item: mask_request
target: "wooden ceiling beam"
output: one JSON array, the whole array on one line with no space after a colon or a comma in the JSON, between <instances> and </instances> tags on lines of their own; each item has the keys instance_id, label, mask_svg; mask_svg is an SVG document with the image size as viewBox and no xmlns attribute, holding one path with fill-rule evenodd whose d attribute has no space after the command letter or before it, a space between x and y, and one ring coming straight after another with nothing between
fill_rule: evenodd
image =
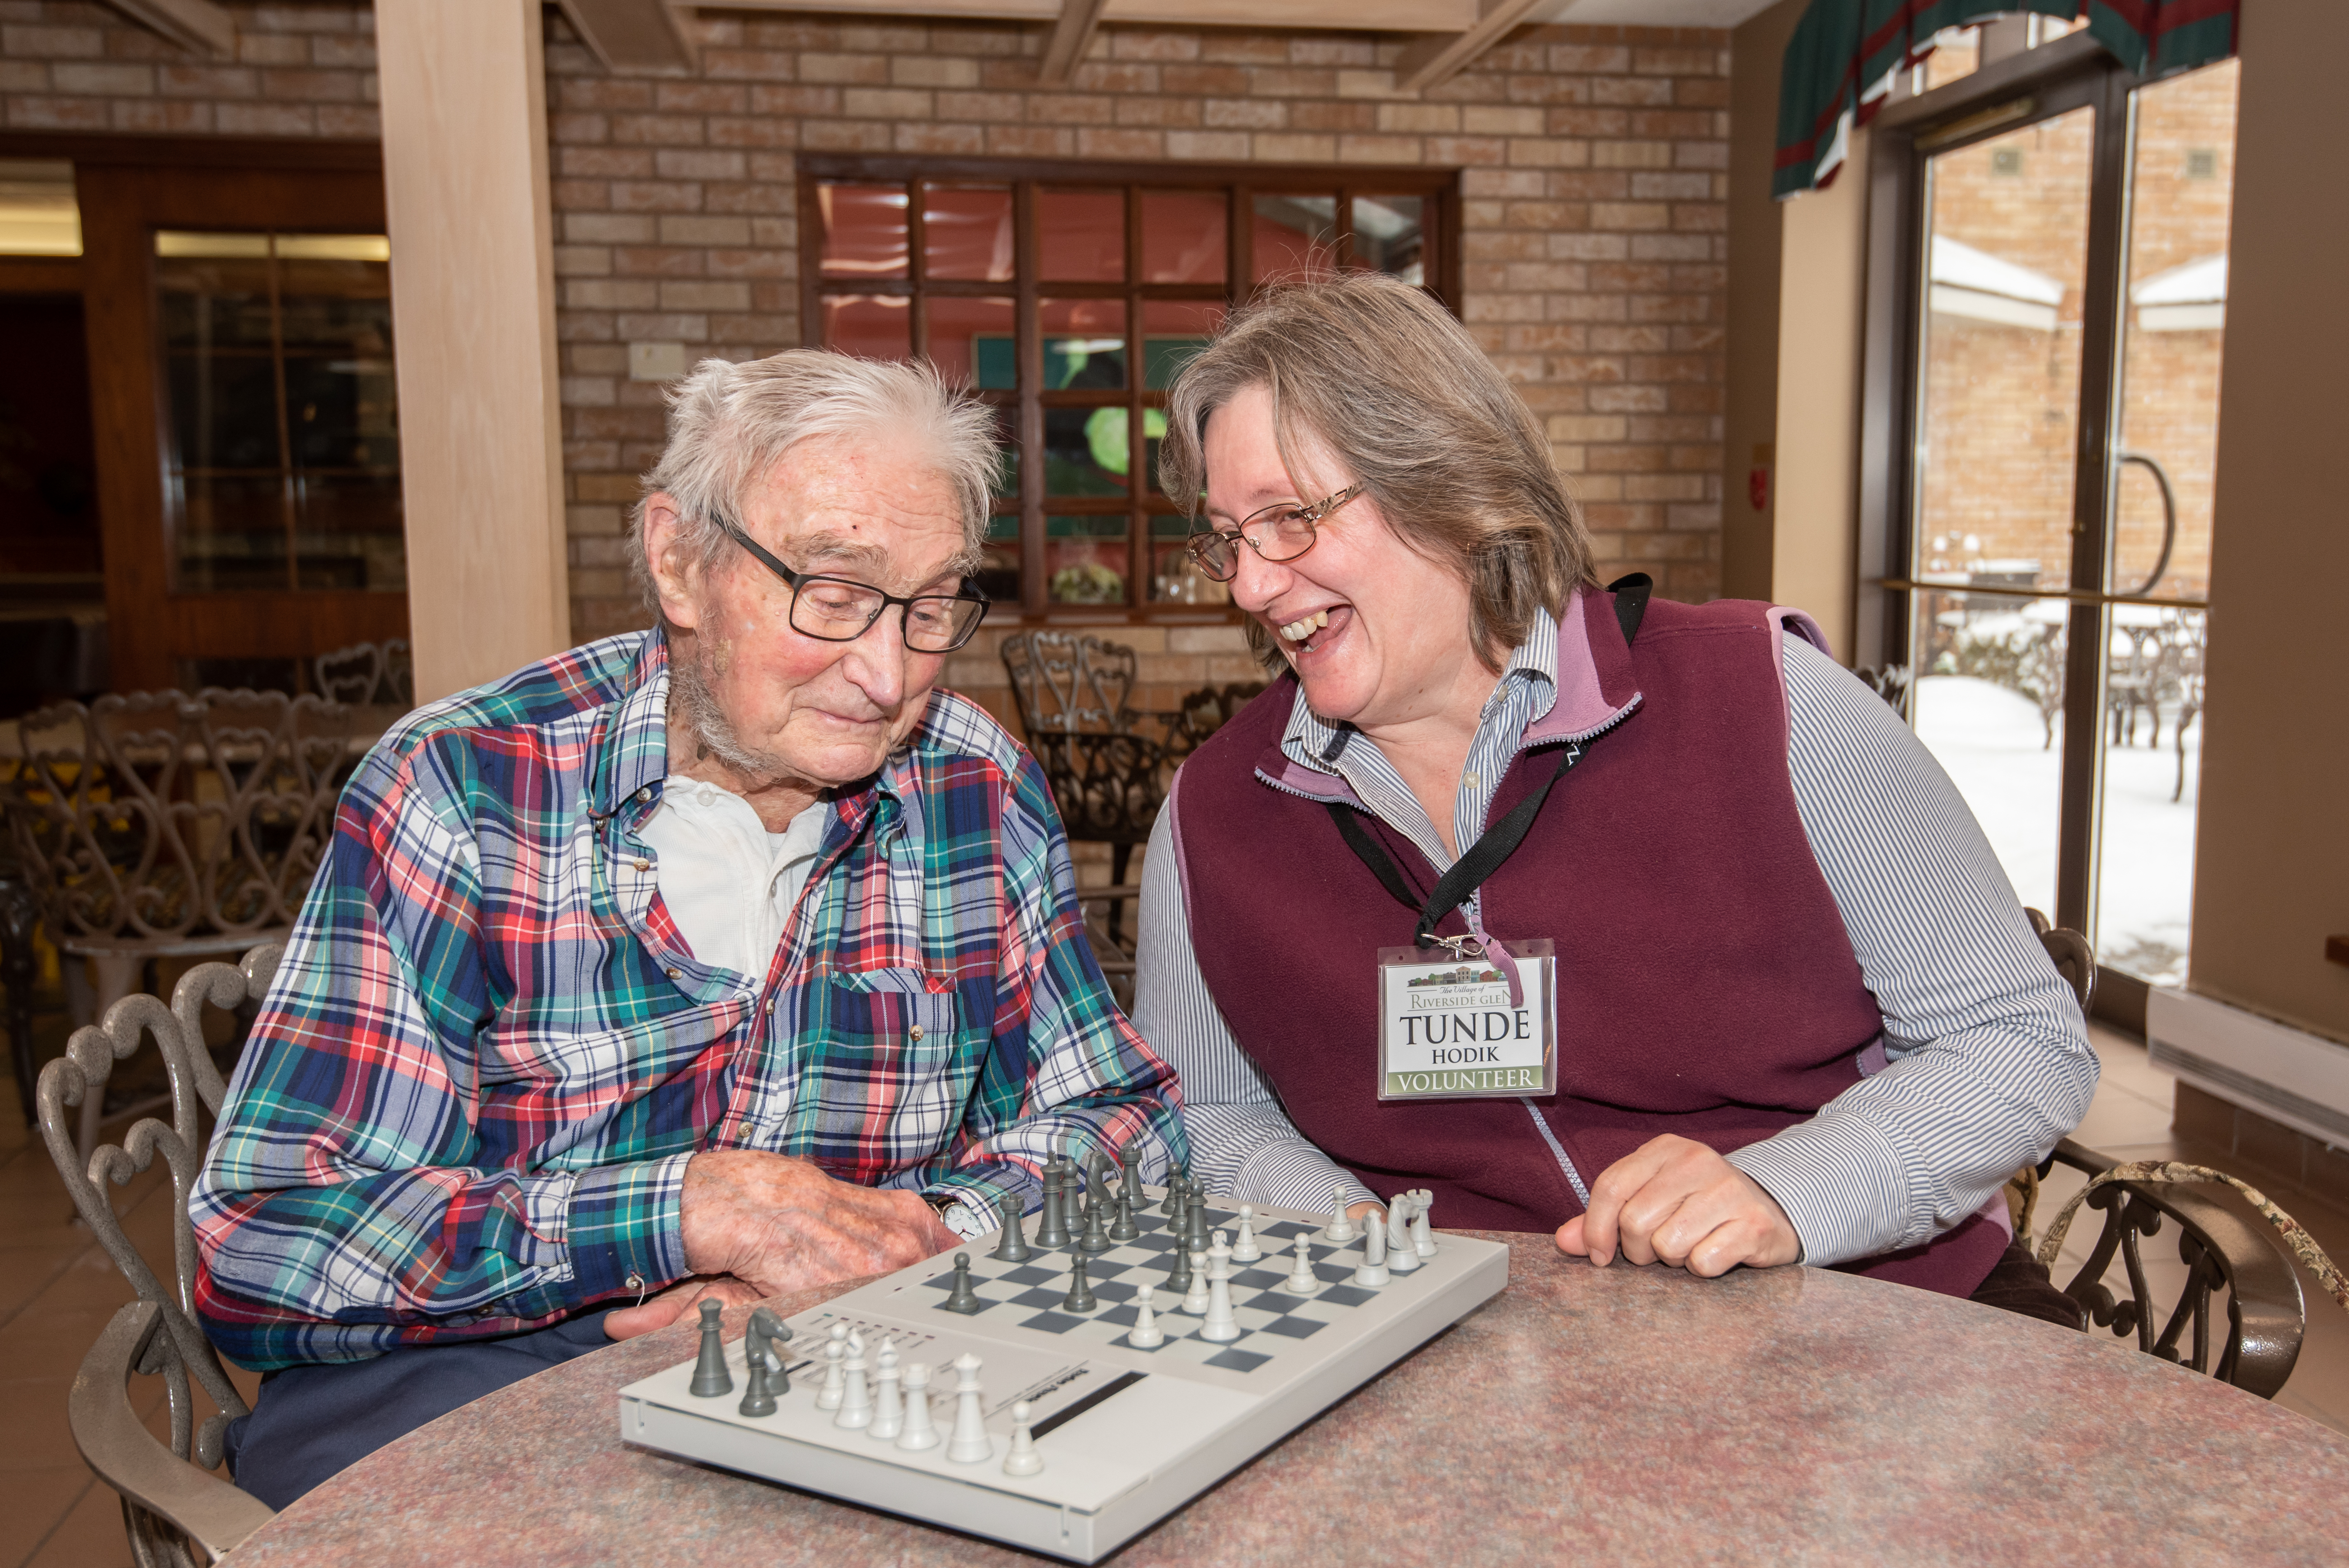
<instances>
[{"instance_id":1,"label":"wooden ceiling beam","mask_svg":"<svg viewBox=\"0 0 2349 1568\"><path fill-rule=\"evenodd\" d=\"M1039 76L1040 83L1047 87L1065 86L1091 44L1107 7L1108 0L1062 0L1061 9L1047 40Z\"/></svg>"},{"instance_id":2,"label":"wooden ceiling beam","mask_svg":"<svg viewBox=\"0 0 2349 1568\"><path fill-rule=\"evenodd\" d=\"M1397 61L1395 68L1397 88L1409 92L1421 92L1458 74L1529 17L1547 0L1485 0L1482 14L1475 24L1460 33L1430 35L1407 47Z\"/></svg>"},{"instance_id":3,"label":"wooden ceiling beam","mask_svg":"<svg viewBox=\"0 0 2349 1568\"><path fill-rule=\"evenodd\" d=\"M690 69L695 63L692 49L678 18L667 0L558 0L562 13L606 69L616 71L671 71Z\"/></svg>"},{"instance_id":4,"label":"wooden ceiling beam","mask_svg":"<svg viewBox=\"0 0 2349 1568\"><path fill-rule=\"evenodd\" d=\"M111 0L114 9L152 31L192 52L223 57L234 56L236 30L233 16L212 0Z\"/></svg>"}]
</instances>

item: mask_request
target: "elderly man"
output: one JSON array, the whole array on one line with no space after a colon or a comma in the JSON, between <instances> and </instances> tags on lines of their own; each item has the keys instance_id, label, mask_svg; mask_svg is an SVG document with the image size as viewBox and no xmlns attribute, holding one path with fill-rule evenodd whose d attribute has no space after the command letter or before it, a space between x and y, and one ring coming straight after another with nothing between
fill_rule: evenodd
<instances>
[{"instance_id":1,"label":"elderly man","mask_svg":"<svg viewBox=\"0 0 2349 1568\"><path fill-rule=\"evenodd\" d=\"M237 1073L194 1198L200 1316L233 1360L274 1373L228 1441L240 1485L278 1507L396 1435L545 1366L670 1322L704 1293L734 1302L909 1264L992 1227L1002 1197L1027 1204L1049 1154L1135 1145L1152 1175L1182 1157L1174 1081L1116 1010L1083 938L1066 842L1038 765L985 711L934 684L988 607L964 576L977 560L996 456L987 410L946 391L928 369L796 350L745 366L709 360L676 391L670 440L636 514L637 567L660 628L591 643L413 713L374 748L344 795L326 857Z\"/></svg>"}]
</instances>

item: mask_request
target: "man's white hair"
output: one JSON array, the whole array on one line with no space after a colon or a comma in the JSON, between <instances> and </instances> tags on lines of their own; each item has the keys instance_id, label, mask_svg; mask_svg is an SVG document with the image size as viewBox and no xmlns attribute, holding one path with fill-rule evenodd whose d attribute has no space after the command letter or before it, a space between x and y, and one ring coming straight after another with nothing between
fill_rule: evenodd
<instances>
[{"instance_id":1,"label":"man's white hair","mask_svg":"<svg viewBox=\"0 0 2349 1568\"><path fill-rule=\"evenodd\" d=\"M666 492L678 506L683 545L697 556L706 577L732 545L714 520L719 513L740 525L750 493L792 448L812 438L881 434L929 459L953 487L963 526L965 551L958 564L966 573L977 567L988 526L989 495L999 462L991 410L946 384L928 363L867 360L828 350L801 348L745 363L707 358L671 389L668 441L661 457L643 481L646 496ZM645 552L646 502L640 500L633 514L631 570L647 607L659 613L658 595Z\"/></svg>"}]
</instances>

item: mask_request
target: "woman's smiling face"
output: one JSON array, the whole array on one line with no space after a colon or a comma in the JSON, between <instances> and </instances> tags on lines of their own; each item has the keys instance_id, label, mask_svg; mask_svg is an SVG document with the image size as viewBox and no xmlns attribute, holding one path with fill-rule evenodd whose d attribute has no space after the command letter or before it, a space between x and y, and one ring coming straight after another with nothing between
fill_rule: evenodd
<instances>
[{"instance_id":1,"label":"woman's smiling face","mask_svg":"<svg viewBox=\"0 0 2349 1568\"><path fill-rule=\"evenodd\" d=\"M1231 586L1234 602L1266 628L1296 672L1316 713L1370 732L1433 716L1464 689L1492 684L1470 640L1469 587L1454 572L1405 545L1379 513L1375 498L1364 493L1320 519L1311 550L1287 563L1268 563L1243 543ZM1301 472L1292 474L1283 462L1275 439L1272 399L1265 387L1248 387L1208 416L1204 437L1209 525L1226 532L1265 507L1282 503L1312 506L1354 482L1325 442L1301 430L1293 443Z\"/></svg>"}]
</instances>

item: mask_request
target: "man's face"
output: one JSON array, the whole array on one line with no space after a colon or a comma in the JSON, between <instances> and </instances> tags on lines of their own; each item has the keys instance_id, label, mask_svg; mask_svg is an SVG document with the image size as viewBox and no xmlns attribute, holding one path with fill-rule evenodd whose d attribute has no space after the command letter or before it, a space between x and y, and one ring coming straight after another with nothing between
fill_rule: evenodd
<instances>
[{"instance_id":1,"label":"man's face","mask_svg":"<svg viewBox=\"0 0 2349 1568\"><path fill-rule=\"evenodd\" d=\"M664 495L648 507L647 539L667 618L680 631L672 688L686 700L702 740L750 783L789 777L823 786L846 785L873 775L920 720L946 657L907 649L895 606L852 642L806 637L790 625L793 590L736 545L726 545L714 569L705 575L677 542L678 518ZM933 465L906 454L885 435L823 437L793 446L753 491L737 524L795 571L853 578L898 596L957 591L964 532L952 485Z\"/></svg>"}]
</instances>

